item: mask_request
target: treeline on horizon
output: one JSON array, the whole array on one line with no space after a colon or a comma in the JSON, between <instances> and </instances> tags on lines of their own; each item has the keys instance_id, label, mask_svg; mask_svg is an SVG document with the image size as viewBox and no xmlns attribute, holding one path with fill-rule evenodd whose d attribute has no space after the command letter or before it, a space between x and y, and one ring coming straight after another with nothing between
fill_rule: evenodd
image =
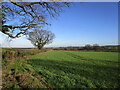
<instances>
[{"instance_id":1,"label":"treeline on horizon","mask_svg":"<svg viewBox=\"0 0 120 90\"><path fill-rule=\"evenodd\" d=\"M52 48L50 49L57 50L67 50L80 51L97 51L110 52L119 52L120 48L120 45L112 45L104 46L100 46L97 44L92 45L88 44L87 45L79 47L80 46L74 47L75 46L63 47Z\"/></svg>"},{"instance_id":2,"label":"treeline on horizon","mask_svg":"<svg viewBox=\"0 0 120 90\"><path fill-rule=\"evenodd\" d=\"M120 48L120 45L109 45L101 46L97 44L92 45L88 44L84 45L86 46L74 46L60 47L45 47L41 50L66 50L79 51L102 51L105 52L103 51L108 52L119 52ZM33 51L37 50L38 52L37 48L3 48L3 50L21 50L19 51L24 50L35 50Z\"/></svg>"}]
</instances>

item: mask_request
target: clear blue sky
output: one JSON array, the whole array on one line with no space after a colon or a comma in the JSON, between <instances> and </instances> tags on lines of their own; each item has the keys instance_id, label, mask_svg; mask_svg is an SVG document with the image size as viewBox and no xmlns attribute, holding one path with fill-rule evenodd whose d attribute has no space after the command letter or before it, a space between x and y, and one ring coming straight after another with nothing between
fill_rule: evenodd
<instances>
[{"instance_id":1,"label":"clear blue sky","mask_svg":"<svg viewBox=\"0 0 120 90\"><path fill-rule=\"evenodd\" d=\"M44 28L50 30L54 33L55 33L56 37L52 44L45 46L56 46L83 46L86 44L96 44L96 43L100 45L114 45L118 44L118 3L106 2L99 2L97 3L93 2L86 3L88 2L86 2L78 3L79 2L75 3L69 8L65 7L63 12L61 12L59 17L56 18L58 19L52 19L48 21L52 24L52 26L48 26ZM12 41L11 46L14 47L31 47L32 45L29 41L24 38L26 37L23 37Z\"/></svg>"}]
</instances>

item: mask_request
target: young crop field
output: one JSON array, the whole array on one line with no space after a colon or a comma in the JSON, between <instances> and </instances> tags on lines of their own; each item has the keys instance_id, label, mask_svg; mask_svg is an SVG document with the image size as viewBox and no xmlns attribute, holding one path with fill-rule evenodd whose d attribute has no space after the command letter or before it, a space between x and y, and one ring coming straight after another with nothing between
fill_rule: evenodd
<instances>
[{"instance_id":1,"label":"young crop field","mask_svg":"<svg viewBox=\"0 0 120 90\"><path fill-rule=\"evenodd\" d=\"M114 52L89 52L71 51L50 51L50 52L39 55L32 56L32 57L28 59L28 62L33 68L36 72L37 73L45 78L46 83L48 83L49 87L54 88L97 88L114 88L119 87L118 82L118 75L119 77L118 68L118 53Z\"/></svg>"}]
</instances>

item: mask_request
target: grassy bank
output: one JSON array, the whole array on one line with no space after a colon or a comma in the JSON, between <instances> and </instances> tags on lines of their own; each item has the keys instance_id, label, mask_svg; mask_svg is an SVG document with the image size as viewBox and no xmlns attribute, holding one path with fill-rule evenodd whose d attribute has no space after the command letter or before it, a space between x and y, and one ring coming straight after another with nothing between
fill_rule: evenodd
<instances>
[{"instance_id":1,"label":"grassy bank","mask_svg":"<svg viewBox=\"0 0 120 90\"><path fill-rule=\"evenodd\" d=\"M21 49L23 50L19 49L20 50L14 49L3 49L2 52L2 74L3 72L2 77L2 84L3 88L49 88L45 82L44 77L43 78L40 74L39 76L30 64L29 65L26 59L29 57L39 53L43 53L47 51L48 50L43 49L45 50L37 50L35 49L31 50Z\"/></svg>"},{"instance_id":2,"label":"grassy bank","mask_svg":"<svg viewBox=\"0 0 120 90\"><path fill-rule=\"evenodd\" d=\"M43 78L42 76L37 74L33 67L27 63L27 61L23 59L24 60L20 59L22 60L15 60L15 61L10 63L8 66L7 64L7 68L3 70L3 79L2 83L3 82L2 84L3 88L49 88L45 82L44 76Z\"/></svg>"}]
</instances>

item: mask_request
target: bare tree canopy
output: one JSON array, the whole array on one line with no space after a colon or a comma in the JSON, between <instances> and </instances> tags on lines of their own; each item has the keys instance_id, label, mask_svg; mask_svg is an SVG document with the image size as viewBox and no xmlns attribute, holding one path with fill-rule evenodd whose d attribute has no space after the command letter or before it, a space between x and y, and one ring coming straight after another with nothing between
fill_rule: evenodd
<instances>
[{"instance_id":1,"label":"bare tree canopy","mask_svg":"<svg viewBox=\"0 0 120 90\"><path fill-rule=\"evenodd\" d=\"M3 33L7 35L12 38L16 38L22 36L20 35L25 35L27 31L38 26L48 25L48 23L46 21L47 18L50 17L54 17L60 14L58 13L61 12L63 7L65 6L69 6L70 4L66 2L15 2L12 0L9 1L11 2L2 2L2 8L1 6L0 10L2 13L2 30L0 30Z\"/></svg>"},{"instance_id":2,"label":"bare tree canopy","mask_svg":"<svg viewBox=\"0 0 120 90\"><path fill-rule=\"evenodd\" d=\"M28 35L28 41L29 39L34 46L35 46L39 49L43 48L44 45L52 43L52 42L55 37L55 35L50 31L44 30L40 30L36 29L32 32L29 32Z\"/></svg>"}]
</instances>

